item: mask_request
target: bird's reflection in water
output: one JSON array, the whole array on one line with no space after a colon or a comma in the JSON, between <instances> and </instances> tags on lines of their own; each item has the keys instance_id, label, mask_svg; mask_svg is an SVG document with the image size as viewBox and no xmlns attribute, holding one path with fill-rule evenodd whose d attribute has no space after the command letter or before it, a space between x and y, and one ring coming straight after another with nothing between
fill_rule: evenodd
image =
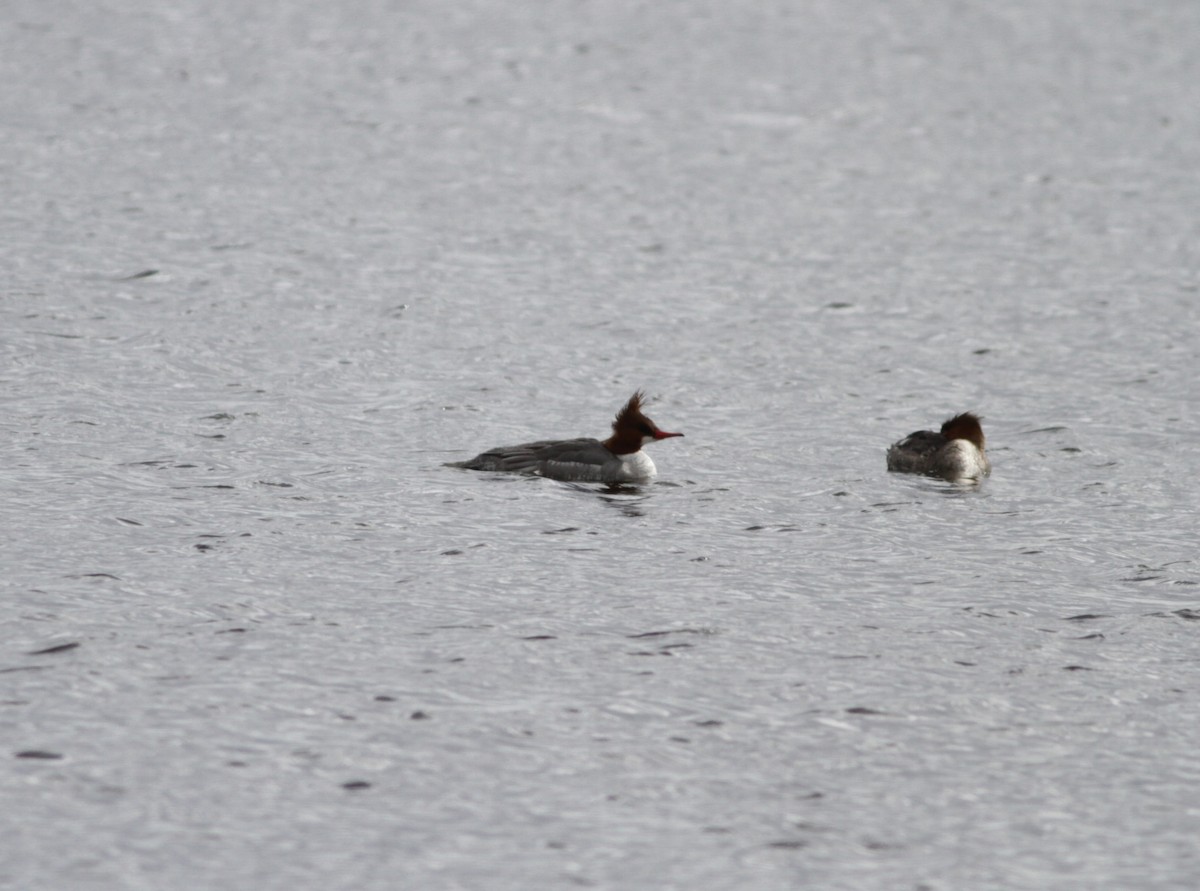
<instances>
[{"instance_id":1,"label":"bird's reflection in water","mask_svg":"<svg viewBox=\"0 0 1200 891\"><path fill-rule=\"evenodd\" d=\"M618 483L597 485L593 484L565 483L567 487L578 492L598 497L602 504L617 510L630 517L641 517L645 515L642 506L651 496L651 487L643 485L623 484Z\"/></svg>"}]
</instances>

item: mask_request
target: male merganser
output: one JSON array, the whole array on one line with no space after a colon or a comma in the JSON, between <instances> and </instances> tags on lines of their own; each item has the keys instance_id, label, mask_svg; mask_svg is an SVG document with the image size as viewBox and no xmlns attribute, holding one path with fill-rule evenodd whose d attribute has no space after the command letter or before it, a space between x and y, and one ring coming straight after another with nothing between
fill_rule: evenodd
<instances>
[{"instance_id":1,"label":"male merganser","mask_svg":"<svg viewBox=\"0 0 1200 891\"><path fill-rule=\"evenodd\" d=\"M970 412L957 415L945 421L938 432L927 430L917 431L891 446L887 453L887 466L889 471L924 474L943 478L951 481L966 480L977 480L990 473L991 467L985 452L985 439L979 417Z\"/></svg>"},{"instance_id":2,"label":"male merganser","mask_svg":"<svg viewBox=\"0 0 1200 891\"><path fill-rule=\"evenodd\" d=\"M649 442L684 435L660 430L655 423L642 412L643 392L637 391L632 396L613 421L611 437L603 441L590 438L540 441L488 450L467 461L453 462L445 465L480 471L502 471L531 474L558 480L615 483L644 482L656 476L655 463L640 449Z\"/></svg>"}]
</instances>

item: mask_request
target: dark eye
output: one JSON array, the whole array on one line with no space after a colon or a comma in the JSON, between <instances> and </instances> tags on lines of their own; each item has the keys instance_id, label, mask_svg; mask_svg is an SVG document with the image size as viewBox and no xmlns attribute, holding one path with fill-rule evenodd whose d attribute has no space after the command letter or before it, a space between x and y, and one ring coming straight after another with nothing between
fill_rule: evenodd
<instances>
[{"instance_id":1,"label":"dark eye","mask_svg":"<svg viewBox=\"0 0 1200 891\"><path fill-rule=\"evenodd\" d=\"M653 436L653 429L649 425L645 424L640 424L639 427L644 436Z\"/></svg>"}]
</instances>

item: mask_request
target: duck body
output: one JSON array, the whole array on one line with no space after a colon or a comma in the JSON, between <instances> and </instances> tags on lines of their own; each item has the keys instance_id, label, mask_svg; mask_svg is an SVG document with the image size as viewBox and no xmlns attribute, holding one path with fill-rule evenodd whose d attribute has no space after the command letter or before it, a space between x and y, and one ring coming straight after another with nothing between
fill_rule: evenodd
<instances>
[{"instance_id":1,"label":"duck body","mask_svg":"<svg viewBox=\"0 0 1200 891\"><path fill-rule=\"evenodd\" d=\"M613 420L613 434L608 439L580 438L561 440L543 440L516 445L496 447L465 461L451 463L446 466L478 471L524 473L564 481L615 483L637 483L653 479L658 474L654 462L641 448L649 442L684 435L663 431L642 412L643 394L639 391L634 394Z\"/></svg>"},{"instance_id":2,"label":"duck body","mask_svg":"<svg viewBox=\"0 0 1200 891\"><path fill-rule=\"evenodd\" d=\"M986 443L979 417L968 412L954 416L943 423L939 431L923 430L914 432L889 447L887 454L888 471L921 474L956 481L978 480L990 474L991 466L985 450Z\"/></svg>"}]
</instances>

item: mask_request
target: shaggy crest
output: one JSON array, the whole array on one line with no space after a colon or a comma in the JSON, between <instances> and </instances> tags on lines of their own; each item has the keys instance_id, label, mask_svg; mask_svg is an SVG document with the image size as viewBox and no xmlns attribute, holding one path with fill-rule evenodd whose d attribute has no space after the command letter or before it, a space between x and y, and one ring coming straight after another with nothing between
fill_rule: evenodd
<instances>
[{"instance_id":1,"label":"shaggy crest","mask_svg":"<svg viewBox=\"0 0 1200 891\"><path fill-rule=\"evenodd\" d=\"M660 430L654 422L642 412L642 405L645 397L643 392L639 390L634 393L626 404L618 413L613 423L613 433L603 444L616 455L628 455L639 451L644 442L684 435L680 433L670 433Z\"/></svg>"},{"instance_id":2,"label":"shaggy crest","mask_svg":"<svg viewBox=\"0 0 1200 891\"><path fill-rule=\"evenodd\" d=\"M982 451L985 447L985 439L981 424L981 418L973 413L967 412L956 415L943 423L940 432L948 440L960 439L969 441Z\"/></svg>"}]
</instances>

